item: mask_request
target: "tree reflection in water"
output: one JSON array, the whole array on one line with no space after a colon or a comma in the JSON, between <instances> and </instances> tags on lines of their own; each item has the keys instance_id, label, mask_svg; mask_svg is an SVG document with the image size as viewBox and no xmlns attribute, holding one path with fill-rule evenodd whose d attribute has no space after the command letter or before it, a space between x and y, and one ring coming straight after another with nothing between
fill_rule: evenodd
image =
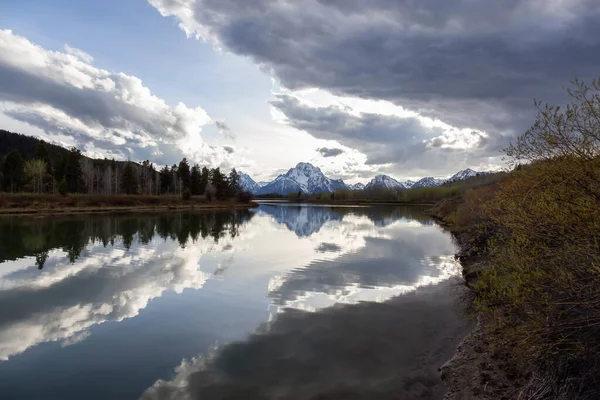
<instances>
[{"instance_id":1,"label":"tree reflection in water","mask_svg":"<svg viewBox=\"0 0 600 400\"><path fill-rule=\"evenodd\" d=\"M42 271L50 250L60 249L65 252L70 262L75 262L89 245L100 243L105 247L120 243L128 251L134 243L149 244L156 235L163 239L176 240L183 248L190 242L211 237L217 242L226 235L234 238L238 235L240 226L248 222L254 214L247 210L237 210L232 212L209 212L143 215L109 215L93 216L87 215L59 218L10 218L0 219L0 263L9 260L14 260L25 257L35 257L35 265Z\"/></svg>"}]
</instances>

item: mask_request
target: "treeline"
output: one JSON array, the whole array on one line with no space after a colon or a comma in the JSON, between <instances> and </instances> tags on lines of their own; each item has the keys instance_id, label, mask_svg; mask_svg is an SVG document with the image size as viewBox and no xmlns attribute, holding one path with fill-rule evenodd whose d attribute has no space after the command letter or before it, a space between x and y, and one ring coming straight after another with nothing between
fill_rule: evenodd
<instances>
[{"instance_id":1,"label":"treeline","mask_svg":"<svg viewBox=\"0 0 600 400\"><path fill-rule=\"evenodd\" d=\"M590 86L576 80L569 93L573 100L564 107L538 104L538 116L533 126L505 151L515 170L498 184L467 191L462 202L444 201L433 210L449 222L463 244L463 253L467 260L473 259L485 268L473 269L470 285L474 290L475 305L488 332L490 352L505 352L520 374L512 374L524 382L521 393L493 393L492 398L515 397L526 399L600 399L600 249L600 97L600 84L596 81Z\"/></svg>"},{"instance_id":2,"label":"treeline","mask_svg":"<svg viewBox=\"0 0 600 400\"><path fill-rule=\"evenodd\" d=\"M234 168L228 173L224 173L218 168L211 169L197 165L190 165L185 157L178 165L166 166L159 169L147 160L141 163L116 161L107 159L93 159L86 157L76 148L67 150L40 140L0 130L0 154L5 153L0 159L0 191L13 193L18 192L47 193L65 195L69 193L110 195L117 194L178 195L188 200L191 196L204 196L210 201L217 199L222 200L238 196L248 201L251 195L242 192L239 175ZM28 146L34 146L33 150Z\"/></svg>"}]
</instances>

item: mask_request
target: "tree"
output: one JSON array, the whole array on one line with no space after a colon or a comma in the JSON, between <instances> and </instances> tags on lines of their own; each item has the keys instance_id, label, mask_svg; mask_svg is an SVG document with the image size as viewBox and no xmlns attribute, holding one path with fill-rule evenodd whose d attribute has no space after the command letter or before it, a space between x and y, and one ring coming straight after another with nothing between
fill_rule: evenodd
<instances>
[{"instance_id":1,"label":"tree","mask_svg":"<svg viewBox=\"0 0 600 400\"><path fill-rule=\"evenodd\" d=\"M75 193L83 193L85 185L84 184L83 175L80 160L81 162L82 155L80 151L76 148L72 148L66 157L64 177L67 185L68 192Z\"/></svg>"},{"instance_id":2,"label":"tree","mask_svg":"<svg viewBox=\"0 0 600 400\"><path fill-rule=\"evenodd\" d=\"M34 154L34 159L43 160L46 164L46 172L49 176L53 176L53 166L45 141L41 141L37 143Z\"/></svg>"},{"instance_id":3,"label":"tree","mask_svg":"<svg viewBox=\"0 0 600 400\"><path fill-rule=\"evenodd\" d=\"M121 183L123 192L129 195L132 194L137 194L138 190L138 182L136 173L132 162L128 161L125 165L122 175L121 179Z\"/></svg>"},{"instance_id":4,"label":"tree","mask_svg":"<svg viewBox=\"0 0 600 400\"><path fill-rule=\"evenodd\" d=\"M205 193L205 191L207 186L210 182L210 172L208 168L207 167L203 167L201 171L200 178L200 195L206 194Z\"/></svg>"},{"instance_id":5,"label":"tree","mask_svg":"<svg viewBox=\"0 0 600 400\"><path fill-rule=\"evenodd\" d=\"M191 194L194 195L200 195L202 192L202 179L201 175L200 168L196 163L192 168L191 173Z\"/></svg>"},{"instance_id":6,"label":"tree","mask_svg":"<svg viewBox=\"0 0 600 400\"><path fill-rule=\"evenodd\" d=\"M44 184L44 177L46 173L47 169L45 161L39 159L29 160L30 161L25 162L24 169L24 174L27 180L31 182L33 191L35 192L42 193Z\"/></svg>"},{"instance_id":7,"label":"tree","mask_svg":"<svg viewBox=\"0 0 600 400\"><path fill-rule=\"evenodd\" d=\"M230 173L229 176L228 180L229 188L229 195L232 197L237 196L241 191L240 180L240 176L237 172L235 168L233 168Z\"/></svg>"},{"instance_id":8,"label":"tree","mask_svg":"<svg viewBox=\"0 0 600 400\"><path fill-rule=\"evenodd\" d=\"M224 174L221 173L220 168L217 167L212 170L211 175L211 181L216 191L216 198L220 200L226 199L229 195L229 184Z\"/></svg>"},{"instance_id":9,"label":"tree","mask_svg":"<svg viewBox=\"0 0 600 400\"><path fill-rule=\"evenodd\" d=\"M160 170L160 181L161 193L165 194L169 194L172 184L172 176L169 167L166 166Z\"/></svg>"},{"instance_id":10,"label":"tree","mask_svg":"<svg viewBox=\"0 0 600 400\"><path fill-rule=\"evenodd\" d=\"M3 167L3 171L4 179L9 182L10 191L13 192L19 188L23 179L24 171L24 162L22 157L20 153L16 150L12 150L7 156Z\"/></svg>"},{"instance_id":11,"label":"tree","mask_svg":"<svg viewBox=\"0 0 600 400\"><path fill-rule=\"evenodd\" d=\"M179 165L177 169L177 177L180 183L180 190L189 189L190 187L190 177L191 177L189 164L186 158L183 158Z\"/></svg>"}]
</instances>

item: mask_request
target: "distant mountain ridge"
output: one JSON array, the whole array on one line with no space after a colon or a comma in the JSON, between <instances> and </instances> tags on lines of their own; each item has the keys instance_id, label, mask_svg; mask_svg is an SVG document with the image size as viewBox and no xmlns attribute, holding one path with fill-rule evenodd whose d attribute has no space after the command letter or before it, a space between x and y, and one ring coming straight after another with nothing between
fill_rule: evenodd
<instances>
[{"instance_id":1,"label":"distant mountain ridge","mask_svg":"<svg viewBox=\"0 0 600 400\"><path fill-rule=\"evenodd\" d=\"M243 189L258 195L266 195L271 194L286 195L290 193L314 194L332 192L342 189L349 190L359 190L379 188L398 191L412 188L433 187L449 182L455 182L491 172L478 172L468 168L458 172L448 179L442 179L431 177L425 177L417 181L406 180L400 181L387 175L378 175L365 185L361 183L347 184L341 179L331 179L325 176L321 170L309 163L301 162L284 174L280 175L271 182L262 182L258 183L245 173L240 173L240 183Z\"/></svg>"}]
</instances>

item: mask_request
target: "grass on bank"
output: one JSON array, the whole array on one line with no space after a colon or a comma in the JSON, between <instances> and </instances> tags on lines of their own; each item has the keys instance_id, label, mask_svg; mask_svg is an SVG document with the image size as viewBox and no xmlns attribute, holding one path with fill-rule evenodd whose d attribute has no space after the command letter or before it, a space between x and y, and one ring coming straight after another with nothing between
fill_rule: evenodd
<instances>
[{"instance_id":1,"label":"grass on bank","mask_svg":"<svg viewBox=\"0 0 600 400\"><path fill-rule=\"evenodd\" d=\"M33 211L42 210L83 209L93 209L134 208L138 207L151 208L158 207L162 208L190 206L209 207L219 207L249 204L250 200L243 202L235 200L214 201L210 202L203 196L192 196L186 200L179 196L159 195L101 195L73 194L66 196L47 194L40 194L24 193L10 194L2 193L0 197L0 212L8 212L16 210L29 210Z\"/></svg>"},{"instance_id":2,"label":"grass on bank","mask_svg":"<svg viewBox=\"0 0 600 400\"><path fill-rule=\"evenodd\" d=\"M498 332L503 347L524 366L528 383L517 397L524 399L600 399L600 87L596 81L590 86L576 81L569 93L574 100L565 108L538 105L539 114L533 127L506 151L515 164L525 162L527 166L516 166L515 171L494 185L467 190L461 201L445 200L436 206L433 212L451 224L451 228L467 242L472 253L485 260L487 267L473 284L475 295L475 306L482 316L490 332Z\"/></svg>"}]
</instances>

